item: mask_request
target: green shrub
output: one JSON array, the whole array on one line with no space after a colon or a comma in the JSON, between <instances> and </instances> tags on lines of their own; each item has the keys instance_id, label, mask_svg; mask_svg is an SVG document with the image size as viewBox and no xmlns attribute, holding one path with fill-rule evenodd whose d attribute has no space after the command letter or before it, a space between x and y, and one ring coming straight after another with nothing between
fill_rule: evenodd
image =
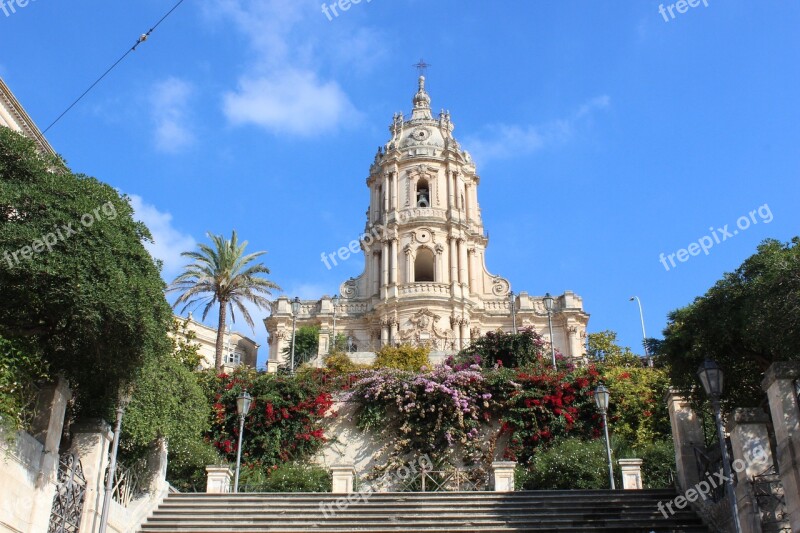
<instances>
[{"instance_id":1,"label":"green shrub","mask_svg":"<svg viewBox=\"0 0 800 533\"><path fill-rule=\"evenodd\" d=\"M520 469L520 475L516 482L518 488L529 490L605 489L609 488L607 462L605 444L602 439L588 441L574 438L558 441L549 448L536 453L527 466Z\"/></svg>"},{"instance_id":2,"label":"green shrub","mask_svg":"<svg viewBox=\"0 0 800 533\"><path fill-rule=\"evenodd\" d=\"M353 362L346 353L339 351L335 351L325 357L325 365L327 369L339 374L347 374L359 370L364 369L364 365L359 365Z\"/></svg>"},{"instance_id":3,"label":"green shrub","mask_svg":"<svg viewBox=\"0 0 800 533\"><path fill-rule=\"evenodd\" d=\"M672 473L676 470L674 446L671 439L659 440L639 447L633 451L634 457L643 459L642 470L643 483L645 488L672 488L674 485L672 479Z\"/></svg>"},{"instance_id":4,"label":"green shrub","mask_svg":"<svg viewBox=\"0 0 800 533\"><path fill-rule=\"evenodd\" d=\"M244 487L248 492L330 492L332 488L331 474L325 469L315 465L307 465L291 463L265 469L257 466L243 466L240 478L240 487Z\"/></svg>"},{"instance_id":5,"label":"green shrub","mask_svg":"<svg viewBox=\"0 0 800 533\"><path fill-rule=\"evenodd\" d=\"M44 362L36 356L22 350L12 342L0 337L0 428L8 431L10 437L18 429L26 429L26 415L33 411L35 395L34 383L47 377L46 366Z\"/></svg>"},{"instance_id":6,"label":"green shrub","mask_svg":"<svg viewBox=\"0 0 800 533\"><path fill-rule=\"evenodd\" d=\"M387 345L382 347L376 354L376 358L373 365L375 369L384 368L390 368L408 371L418 372L424 367L430 367L430 363L428 358L430 350L426 347L422 346L417 347L404 344L396 347Z\"/></svg>"}]
</instances>

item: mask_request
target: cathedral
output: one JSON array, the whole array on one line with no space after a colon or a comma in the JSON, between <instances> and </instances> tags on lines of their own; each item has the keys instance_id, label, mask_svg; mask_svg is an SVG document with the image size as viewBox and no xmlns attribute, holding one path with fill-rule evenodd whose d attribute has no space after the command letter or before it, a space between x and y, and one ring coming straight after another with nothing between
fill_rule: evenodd
<instances>
[{"instance_id":1,"label":"cathedral","mask_svg":"<svg viewBox=\"0 0 800 533\"><path fill-rule=\"evenodd\" d=\"M320 326L318 353L311 363L321 366L335 336L345 336L350 357L356 362L371 362L375 351L388 344L428 345L432 350L431 358L434 362L467 346L471 341L491 331L532 328L550 341L550 320L554 347L567 358L582 359L588 319L580 297L569 291L553 298L549 314L545 296L535 296L523 291L514 293L508 280L487 270L484 260L489 238L484 229L478 198L479 175L471 156L453 137L454 125L448 112L443 111L434 118L424 76L420 76L411 115L395 114L389 129L391 137L376 153L366 183L369 190L369 206L364 234L360 242L365 258L364 273L341 284L338 296L295 302L284 296L273 302L271 312L265 323L269 336L269 371L286 364L285 347L290 346L293 324Z\"/></svg>"}]
</instances>

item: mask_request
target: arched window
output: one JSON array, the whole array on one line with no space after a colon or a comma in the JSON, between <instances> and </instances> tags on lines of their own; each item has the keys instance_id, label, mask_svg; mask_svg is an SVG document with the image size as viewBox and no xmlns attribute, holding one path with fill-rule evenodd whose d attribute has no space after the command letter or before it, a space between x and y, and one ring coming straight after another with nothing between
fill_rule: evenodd
<instances>
[{"instance_id":1,"label":"arched window","mask_svg":"<svg viewBox=\"0 0 800 533\"><path fill-rule=\"evenodd\" d=\"M414 266L414 282L435 282L434 268L435 260L433 252L428 247L422 247L417 250Z\"/></svg>"},{"instance_id":2,"label":"arched window","mask_svg":"<svg viewBox=\"0 0 800 533\"><path fill-rule=\"evenodd\" d=\"M430 195L428 182L424 179L420 179L417 183L416 198L417 196L417 207L423 207L425 208L430 207Z\"/></svg>"}]
</instances>

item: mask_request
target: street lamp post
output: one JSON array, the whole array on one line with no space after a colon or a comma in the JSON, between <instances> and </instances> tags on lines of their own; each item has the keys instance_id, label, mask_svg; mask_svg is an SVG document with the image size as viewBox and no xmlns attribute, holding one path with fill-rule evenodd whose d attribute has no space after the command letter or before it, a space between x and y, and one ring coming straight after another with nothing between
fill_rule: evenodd
<instances>
[{"instance_id":1,"label":"street lamp post","mask_svg":"<svg viewBox=\"0 0 800 533\"><path fill-rule=\"evenodd\" d=\"M292 314L292 330L291 353L291 358L290 363L291 367L291 373L294 374L295 370L295 349L296 327L296 322L297 316L300 311L300 301L299 297L295 297L291 304Z\"/></svg>"},{"instance_id":2,"label":"street lamp post","mask_svg":"<svg viewBox=\"0 0 800 533\"><path fill-rule=\"evenodd\" d=\"M238 395L236 403L237 405L237 412L239 416L240 422L238 441L236 466L234 488L234 493L238 493L241 458L241 454L245 419L251 406L252 398L246 391L244 391Z\"/></svg>"},{"instance_id":3,"label":"street lamp post","mask_svg":"<svg viewBox=\"0 0 800 533\"><path fill-rule=\"evenodd\" d=\"M509 291L509 298L510 306L512 317L512 330L514 334L517 334L516 310L515 295L513 291Z\"/></svg>"},{"instance_id":4,"label":"street lamp post","mask_svg":"<svg viewBox=\"0 0 800 533\"><path fill-rule=\"evenodd\" d=\"M337 306L339 302L339 296L335 295L332 299L333 309L333 330L332 343L329 347L329 351L336 351L336 320Z\"/></svg>"},{"instance_id":5,"label":"street lamp post","mask_svg":"<svg viewBox=\"0 0 800 533\"><path fill-rule=\"evenodd\" d=\"M615 486L613 466L607 420L607 409L608 409L610 393L608 389L601 383L595 390L595 403L602 417L604 429L609 474L609 478L611 490L615 490Z\"/></svg>"},{"instance_id":6,"label":"street lamp post","mask_svg":"<svg viewBox=\"0 0 800 533\"><path fill-rule=\"evenodd\" d=\"M645 352L645 356L648 362L648 366L652 366L652 362L650 359L646 342L647 338L645 329L645 325L643 315L643 310L640 298L637 296L633 296L629 298L629 301L633 301L635 300L638 304L640 315L643 339L643 347Z\"/></svg>"},{"instance_id":7,"label":"street lamp post","mask_svg":"<svg viewBox=\"0 0 800 533\"><path fill-rule=\"evenodd\" d=\"M723 390L723 381L724 375L722 370L714 361L706 360L696 372L706 393L709 397L713 407L719 443L723 465L723 473L726 480L726 487L730 504L735 532L741 533L741 527L738 514L738 507L734 490L730 464L721 417L720 400Z\"/></svg>"},{"instance_id":8,"label":"street lamp post","mask_svg":"<svg viewBox=\"0 0 800 533\"><path fill-rule=\"evenodd\" d=\"M547 312L548 318L550 340L551 346L551 350L552 362L554 370L557 370L556 358L555 356L554 343L552 323L552 313L554 305L554 299L548 291L543 299L545 307Z\"/></svg>"},{"instance_id":9,"label":"street lamp post","mask_svg":"<svg viewBox=\"0 0 800 533\"><path fill-rule=\"evenodd\" d=\"M109 464L106 480L105 489L105 494L102 507L101 516L98 533L106 533L111 500L112 500L114 480L116 475L117 463L117 457L121 431L122 418L125 410L131 399L131 388L123 387L119 395L116 411L116 418Z\"/></svg>"}]
</instances>

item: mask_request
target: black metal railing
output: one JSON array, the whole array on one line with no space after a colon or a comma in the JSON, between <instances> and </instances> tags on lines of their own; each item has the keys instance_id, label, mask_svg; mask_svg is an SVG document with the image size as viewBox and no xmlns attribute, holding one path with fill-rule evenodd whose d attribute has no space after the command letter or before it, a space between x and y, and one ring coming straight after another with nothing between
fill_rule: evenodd
<instances>
[{"instance_id":1,"label":"black metal railing","mask_svg":"<svg viewBox=\"0 0 800 533\"><path fill-rule=\"evenodd\" d=\"M791 527L788 521L784 489L779 475L775 467L772 465L759 474L754 476L751 482L755 501L761 515L761 520L764 531L792 533Z\"/></svg>"},{"instance_id":2,"label":"black metal railing","mask_svg":"<svg viewBox=\"0 0 800 533\"><path fill-rule=\"evenodd\" d=\"M86 481L83 474L81 462L75 454L68 454L60 456L59 467L56 478L56 492L54 496L49 524L48 533L75 533L79 532L86 493Z\"/></svg>"}]
</instances>

